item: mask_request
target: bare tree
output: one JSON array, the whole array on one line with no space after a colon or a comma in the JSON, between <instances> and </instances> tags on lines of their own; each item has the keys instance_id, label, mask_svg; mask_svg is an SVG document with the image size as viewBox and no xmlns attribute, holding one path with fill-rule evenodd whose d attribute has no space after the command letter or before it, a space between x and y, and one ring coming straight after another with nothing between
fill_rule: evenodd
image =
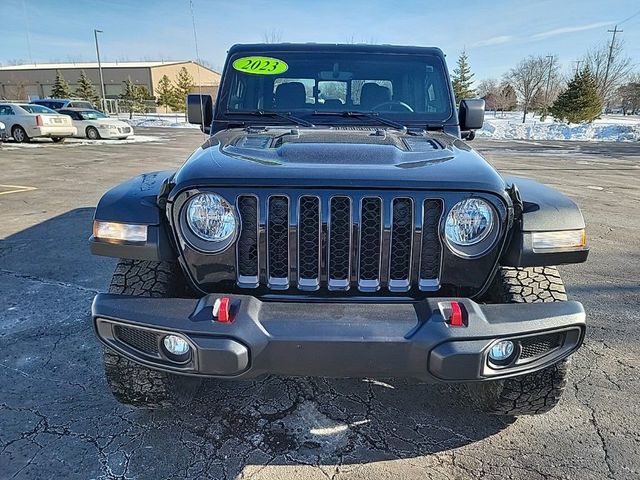
<instances>
[{"instance_id":1,"label":"bare tree","mask_svg":"<svg viewBox=\"0 0 640 480\"><path fill-rule=\"evenodd\" d=\"M589 50L583 59L584 65L588 67L595 77L598 93L604 104L610 102L617 89L630 73L633 67L632 60L624 55L624 44L622 40L616 39L614 43L606 42L599 45Z\"/></svg>"},{"instance_id":2,"label":"bare tree","mask_svg":"<svg viewBox=\"0 0 640 480\"><path fill-rule=\"evenodd\" d=\"M263 33L263 38L264 42L269 44L278 43L282 41L282 32L281 30L277 30L273 27L272 29Z\"/></svg>"},{"instance_id":3,"label":"bare tree","mask_svg":"<svg viewBox=\"0 0 640 480\"><path fill-rule=\"evenodd\" d=\"M497 116L497 111L503 112L515 108L517 101L513 88L506 82L499 82L495 79L486 79L479 82L477 89L478 95L481 98L485 99L486 108L489 110L493 110L495 115Z\"/></svg>"},{"instance_id":4,"label":"bare tree","mask_svg":"<svg viewBox=\"0 0 640 480\"><path fill-rule=\"evenodd\" d=\"M549 77L549 72L557 71L558 66L556 57L548 58L544 56L529 56L523 60L506 74L504 80L512 86L516 93L523 109L523 124L526 120L526 115L532 107L534 98L542 91L544 93L547 81Z\"/></svg>"},{"instance_id":5,"label":"bare tree","mask_svg":"<svg viewBox=\"0 0 640 480\"><path fill-rule=\"evenodd\" d=\"M517 106L517 95L513 87L507 81L503 81L500 86L499 94L497 98L498 104L498 109L504 113L504 111L510 111L514 110Z\"/></svg>"},{"instance_id":6,"label":"bare tree","mask_svg":"<svg viewBox=\"0 0 640 480\"><path fill-rule=\"evenodd\" d=\"M495 115L499 107L498 97L500 93L500 87L498 81L495 79L484 79L479 82L477 88L476 86L477 96L485 100L485 106L487 110L493 110Z\"/></svg>"},{"instance_id":7,"label":"bare tree","mask_svg":"<svg viewBox=\"0 0 640 480\"><path fill-rule=\"evenodd\" d=\"M633 115L640 114L640 73L636 73L629 76L627 81L617 89L615 99L619 104L622 107L623 115Z\"/></svg>"}]
</instances>

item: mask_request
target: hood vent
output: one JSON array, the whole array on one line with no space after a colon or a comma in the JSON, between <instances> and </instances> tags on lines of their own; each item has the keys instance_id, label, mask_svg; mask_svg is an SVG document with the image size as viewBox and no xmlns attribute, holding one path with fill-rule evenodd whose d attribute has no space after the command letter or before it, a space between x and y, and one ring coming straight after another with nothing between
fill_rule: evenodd
<instances>
[{"instance_id":1,"label":"hood vent","mask_svg":"<svg viewBox=\"0 0 640 480\"><path fill-rule=\"evenodd\" d=\"M246 135L248 136L241 137L236 144L237 147L241 147L251 149L265 149L269 147L272 139L272 137L264 135Z\"/></svg>"},{"instance_id":2,"label":"hood vent","mask_svg":"<svg viewBox=\"0 0 640 480\"><path fill-rule=\"evenodd\" d=\"M436 141L432 139L423 137L407 137L403 139L407 145L408 149L413 152L428 152L441 150L442 146Z\"/></svg>"}]
</instances>

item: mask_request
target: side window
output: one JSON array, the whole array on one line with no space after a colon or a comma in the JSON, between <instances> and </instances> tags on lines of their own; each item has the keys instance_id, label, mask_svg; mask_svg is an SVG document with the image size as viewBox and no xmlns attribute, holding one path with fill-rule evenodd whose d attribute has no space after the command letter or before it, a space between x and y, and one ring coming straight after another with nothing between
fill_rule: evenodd
<instances>
[{"instance_id":1,"label":"side window","mask_svg":"<svg viewBox=\"0 0 640 480\"><path fill-rule=\"evenodd\" d=\"M0 115L14 115L14 113L11 107L7 105L0 105Z\"/></svg>"},{"instance_id":2,"label":"side window","mask_svg":"<svg viewBox=\"0 0 640 480\"><path fill-rule=\"evenodd\" d=\"M425 112L431 113L444 112L449 101L448 97L447 88L443 82L441 76L434 73L434 67L427 64L425 82Z\"/></svg>"},{"instance_id":3,"label":"side window","mask_svg":"<svg viewBox=\"0 0 640 480\"><path fill-rule=\"evenodd\" d=\"M241 80L240 76L236 75L233 85L230 90L230 95L228 103L228 110L243 110L245 90L246 90L245 84L243 80Z\"/></svg>"},{"instance_id":4,"label":"side window","mask_svg":"<svg viewBox=\"0 0 640 480\"><path fill-rule=\"evenodd\" d=\"M342 81L318 81L318 97L326 103L330 100L332 104L337 100L343 105L347 103L347 83Z\"/></svg>"}]
</instances>

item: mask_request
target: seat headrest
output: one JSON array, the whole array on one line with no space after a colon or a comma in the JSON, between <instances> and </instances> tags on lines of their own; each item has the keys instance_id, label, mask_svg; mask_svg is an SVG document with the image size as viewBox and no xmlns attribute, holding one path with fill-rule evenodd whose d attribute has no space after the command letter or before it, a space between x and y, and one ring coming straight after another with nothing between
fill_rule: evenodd
<instances>
[{"instance_id":1,"label":"seat headrest","mask_svg":"<svg viewBox=\"0 0 640 480\"><path fill-rule=\"evenodd\" d=\"M299 82L289 82L278 85L275 94L275 107L279 109L295 109L304 107L306 103L306 91L303 83Z\"/></svg>"}]
</instances>

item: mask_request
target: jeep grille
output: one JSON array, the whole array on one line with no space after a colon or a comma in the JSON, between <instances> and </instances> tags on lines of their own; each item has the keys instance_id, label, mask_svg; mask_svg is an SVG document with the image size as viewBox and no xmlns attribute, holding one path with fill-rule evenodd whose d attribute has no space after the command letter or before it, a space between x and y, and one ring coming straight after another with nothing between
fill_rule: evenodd
<instances>
[{"instance_id":1,"label":"jeep grille","mask_svg":"<svg viewBox=\"0 0 640 480\"><path fill-rule=\"evenodd\" d=\"M443 200L413 196L399 196L392 198L374 195L335 195L328 198L311 195L287 196L279 194L259 198L253 195L239 195L237 204L242 226L236 248L237 285L244 288L256 288L263 285L273 290L283 290L294 288L305 291L312 291L323 287L334 291L345 291L355 288L362 292L373 292L384 289L394 292L406 292L415 287L425 291L439 290L442 255L439 226L443 211ZM260 221L261 208L264 213Z\"/></svg>"}]
</instances>

